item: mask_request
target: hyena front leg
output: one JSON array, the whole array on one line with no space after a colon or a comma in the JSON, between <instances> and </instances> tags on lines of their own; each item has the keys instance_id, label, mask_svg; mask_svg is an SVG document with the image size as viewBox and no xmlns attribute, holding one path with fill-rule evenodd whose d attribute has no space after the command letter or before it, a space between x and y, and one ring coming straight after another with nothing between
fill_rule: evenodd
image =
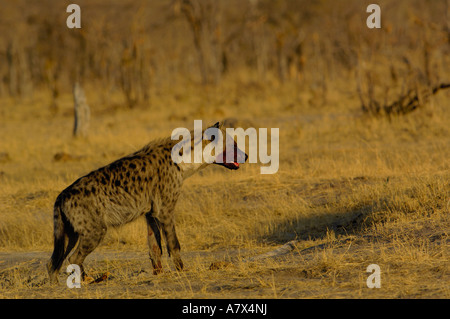
<instances>
[{"instance_id":1,"label":"hyena front leg","mask_svg":"<svg viewBox=\"0 0 450 319\"><path fill-rule=\"evenodd\" d=\"M172 218L168 220L161 223L161 224L164 235L166 239L167 247L169 254L172 258L176 268L179 271L183 270L183 263L181 259L180 252L180 245L176 233L175 224Z\"/></svg>"},{"instance_id":2,"label":"hyena front leg","mask_svg":"<svg viewBox=\"0 0 450 319\"><path fill-rule=\"evenodd\" d=\"M148 237L149 255L152 263L153 269L153 274L156 275L163 272L162 267L161 260L162 250L161 241L160 224L158 220L152 216L152 212L150 212L145 215L147 223Z\"/></svg>"}]
</instances>

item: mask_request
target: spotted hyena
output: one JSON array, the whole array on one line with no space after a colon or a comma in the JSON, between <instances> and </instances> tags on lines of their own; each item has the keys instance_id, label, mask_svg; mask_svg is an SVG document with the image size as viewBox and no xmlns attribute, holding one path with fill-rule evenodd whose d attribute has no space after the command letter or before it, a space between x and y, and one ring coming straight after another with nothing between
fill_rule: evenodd
<instances>
[{"instance_id":1,"label":"spotted hyena","mask_svg":"<svg viewBox=\"0 0 450 319\"><path fill-rule=\"evenodd\" d=\"M169 138L153 141L138 151L115 161L80 178L60 193L54 205L54 250L47 267L51 282L57 282L57 276L63 262L76 245L75 251L69 258L69 262L80 266L82 277L86 277L82 264L85 259L100 243L109 228L126 224L145 214L147 224L149 252L154 274L162 273L161 256L162 252L161 235L165 237L168 251L177 269L182 271L183 263L180 257L180 246L176 233L174 219L174 210L184 179L210 164L218 164L230 169L238 169L240 163L245 162L248 156L238 148L235 142L225 144L225 130L221 123L216 123L212 128L222 132L224 139L203 138L203 132L199 140L189 140L192 151L201 141L203 149L209 144L222 142L222 153L206 162L196 163L175 162L172 157L172 149L181 142ZM232 146L235 158L231 161L223 161ZM186 146L177 151L181 157Z\"/></svg>"}]
</instances>

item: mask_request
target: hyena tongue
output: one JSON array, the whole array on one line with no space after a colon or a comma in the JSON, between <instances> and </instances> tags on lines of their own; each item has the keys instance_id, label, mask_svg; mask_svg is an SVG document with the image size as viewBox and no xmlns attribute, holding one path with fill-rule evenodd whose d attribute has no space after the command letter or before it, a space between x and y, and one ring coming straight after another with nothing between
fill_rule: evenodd
<instances>
[{"instance_id":1,"label":"hyena tongue","mask_svg":"<svg viewBox=\"0 0 450 319\"><path fill-rule=\"evenodd\" d=\"M217 155L216 161L215 163L223 166L229 169L238 169L239 167L239 163L234 161L232 162L226 162L226 154L224 151L223 153L218 156Z\"/></svg>"},{"instance_id":2,"label":"hyena tongue","mask_svg":"<svg viewBox=\"0 0 450 319\"><path fill-rule=\"evenodd\" d=\"M231 162L233 163L224 163L224 166L230 169L238 169L239 167L239 163L235 162Z\"/></svg>"}]
</instances>

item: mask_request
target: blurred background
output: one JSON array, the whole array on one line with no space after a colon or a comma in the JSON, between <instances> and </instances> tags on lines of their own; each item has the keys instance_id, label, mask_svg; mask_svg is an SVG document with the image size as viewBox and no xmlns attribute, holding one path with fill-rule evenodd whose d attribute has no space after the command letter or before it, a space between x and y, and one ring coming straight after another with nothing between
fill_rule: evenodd
<instances>
[{"instance_id":1,"label":"blurred background","mask_svg":"<svg viewBox=\"0 0 450 319\"><path fill-rule=\"evenodd\" d=\"M275 86L290 85L294 91L312 91L313 97L306 102L319 106L327 103L330 92L343 87L357 92L357 84L363 96L373 99L375 95L387 103L418 86L433 86L450 80L449 45L450 31L449 4L448 0L426 0L380 1L382 29L369 29L366 25L368 1L345 0L335 1L287 0L184 0L120 1L80 0L76 2L81 8L81 29L67 29L67 6L74 1L31 0L8 1L0 0L0 97L33 98L38 91L49 96L49 107L54 111L58 110L60 95L71 90L77 80L85 87L95 87L95 92L100 95L102 104L117 104L130 108L140 105L151 107L153 97L166 89L191 86L231 86L236 90L242 89L251 91L269 89ZM364 87L373 87L373 93Z\"/></svg>"}]
</instances>

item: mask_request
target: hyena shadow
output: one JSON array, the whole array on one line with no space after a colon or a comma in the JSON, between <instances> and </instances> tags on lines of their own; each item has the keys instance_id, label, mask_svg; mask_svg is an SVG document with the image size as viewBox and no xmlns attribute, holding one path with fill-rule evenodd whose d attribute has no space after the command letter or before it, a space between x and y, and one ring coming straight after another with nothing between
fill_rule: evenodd
<instances>
[{"instance_id":1,"label":"hyena shadow","mask_svg":"<svg viewBox=\"0 0 450 319\"><path fill-rule=\"evenodd\" d=\"M296 216L282 220L271 227L269 233L259 238L261 241L281 244L291 240L310 240L323 239L332 231L336 236L343 235L358 235L363 230L379 219L377 212L382 208L383 202L381 199L369 201L355 202L352 208L340 203L340 201L346 201L345 197L363 184L368 184L374 182L366 178L358 177L351 180L325 180L291 189L290 192L297 192L296 196L306 203L306 211Z\"/></svg>"},{"instance_id":2,"label":"hyena shadow","mask_svg":"<svg viewBox=\"0 0 450 319\"><path fill-rule=\"evenodd\" d=\"M366 205L361 207L345 211L338 211L331 213L325 218L321 218L316 215L308 217L301 217L285 220L276 224L271 228L270 232L263 237L257 239L264 242L269 242L279 244L283 244L289 241L294 240L302 241L303 240L313 240L324 239L332 231L336 236L347 235L355 235L360 234L363 229L371 224L372 220L373 205Z\"/></svg>"}]
</instances>

